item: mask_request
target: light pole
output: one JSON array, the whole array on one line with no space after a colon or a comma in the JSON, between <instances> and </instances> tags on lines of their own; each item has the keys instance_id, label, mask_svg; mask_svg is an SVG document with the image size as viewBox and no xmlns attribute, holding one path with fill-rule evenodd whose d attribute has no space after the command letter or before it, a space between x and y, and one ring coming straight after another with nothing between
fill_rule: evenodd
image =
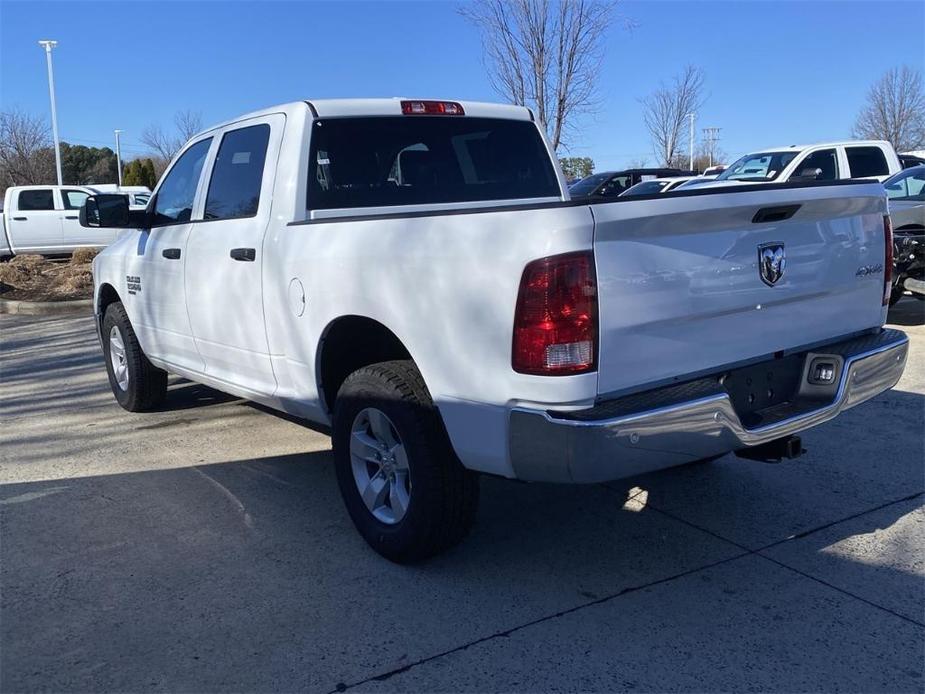
<instances>
[{"instance_id":1,"label":"light pole","mask_svg":"<svg viewBox=\"0 0 925 694\"><path fill-rule=\"evenodd\" d=\"M62 169L60 151L60 147L57 123L56 106L54 83L52 61L52 48L56 47L58 41L50 40L39 40L39 45L44 47L46 54L51 110L52 126L55 150L57 179L58 185L63 185Z\"/></svg>"},{"instance_id":2,"label":"light pole","mask_svg":"<svg viewBox=\"0 0 925 694\"><path fill-rule=\"evenodd\" d=\"M691 111L688 115L690 120L689 125L689 150L690 154L689 163L689 171L693 172L694 168L693 166L694 160L694 125L695 113Z\"/></svg>"},{"instance_id":3,"label":"light pole","mask_svg":"<svg viewBox=\"0 0 925 694\"><path fill-rule=\"evenodd\" d=\"M122 168L121 163L120 140L120 133L124 131L118 129L114 129L115 137L116 149L117 165L118 187L121 188L122 186Z\"/></svg>"}]
</instances>

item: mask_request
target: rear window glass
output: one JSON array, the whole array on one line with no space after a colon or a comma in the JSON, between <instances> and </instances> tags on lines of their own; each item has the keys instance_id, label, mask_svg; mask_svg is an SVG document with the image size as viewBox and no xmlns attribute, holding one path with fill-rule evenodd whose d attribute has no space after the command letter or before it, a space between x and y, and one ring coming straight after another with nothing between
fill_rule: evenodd
<instances>
[{"instance_id":1,"label":"rear window glass","mask_svg":"<svg viewBox=\"0 0 925 694\"><path fill-rule=\"evenodd\" d=\"M308 205L310 209L352 208L553 197L560 195L557 179L547 151L534 124L522 121L446 116L402 116L392 117L330 119L314 121L310 158Z\"/></svg>"},{"instance_id":2,"label":"rear window glass","mask_svg":"<svg viewBox=\"0 0 925 694\"><path fill-rule=\"evenodd\" d=\"M24 190L19 193L18 202L18 210L30 210L34 211L43 210L54 210L53 192L50 188L43 190Z\"/></svg>"},{"instance_id":3,"label":"rear window glass","mask_svg":"<svg viewBox=\"0 0 925 694\"><path fill-rule=\"evenodd\" d=\"M883 151L878 147L847 147L846 150L851 178L862 178L889 175L889 168Z\"/></svg>"}]
</instances>

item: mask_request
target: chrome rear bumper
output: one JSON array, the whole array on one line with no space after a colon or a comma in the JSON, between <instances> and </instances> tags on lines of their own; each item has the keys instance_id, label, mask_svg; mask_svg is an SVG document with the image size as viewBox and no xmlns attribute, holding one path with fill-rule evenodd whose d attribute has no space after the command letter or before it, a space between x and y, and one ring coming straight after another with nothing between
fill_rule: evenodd
<instances>
[{"instance_id":1,"label":"chrome rear bumper","mask_svg":"<svg viewBox=\"0 0 925 694\"><path fill-rule=\"evenodd\" d=\"M510 416L510 452L512 465L518 478L535 481L587 483L617 479L682 464L782 438L820 424L892 387L902 375L908 353L908 337L900 331L884 330L878 334L814 349L813 354L836 354L844 360L834 397L815 401L793 410L794 414L755 428L745 428L727 393L721 392L604 419L571 419L545 411L514 409Z\"/></svg>"}]
</instances>

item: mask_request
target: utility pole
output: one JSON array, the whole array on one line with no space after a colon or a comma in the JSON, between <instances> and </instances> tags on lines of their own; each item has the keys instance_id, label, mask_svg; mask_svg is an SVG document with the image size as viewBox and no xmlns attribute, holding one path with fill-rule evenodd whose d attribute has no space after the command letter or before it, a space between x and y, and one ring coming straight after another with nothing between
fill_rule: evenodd
<instances>
[{"instance_id":1,"label":"utility pole","mask_svg":"<svg viewBox=\"0 0 925 694\"><path fill-rule=\"evenodd\" d=\"M709 161L709 166L713 167L714 163L713 161L715 144L719 139L719 132L722 128L714 127L708 127L703 129L704 137L705 141L708 143Z\"/></svg>"},{"instance_id":2,"label":"utility pole","mask_svg":"<svg viewBox=\"0 0 925 694\"><path fill-rule=\"evenodd\" d=\"M63 185L62 168L60 152L60 146L57 123L56 105L52 61L52 49L57 46L57 41L51 40L41 40L37 42L44 47L46 54L47 67L51 109L52 126L55 150L57 181L59 186Z\"/></svg>"},{"instance_id":3,"label":"utility pole","mask_svg":"<svg viewBox=\"0 0 925 694\"><path fill-rule=\"evenodd\" d=\"M121 190L122 184L122 166L121 162L120 139L120 133L124 131L118 129L114 129L116 147L118 186Z\"/></svg>"},{"instance_id":4,"label":"utility pole","mask_svg":"<svg viewBox=\"0 0 925 694\"><path fill-rule=\"evenodd\" d=\"M689 164L689 171L693 172L694 154L694 125L695 113L691 111L688 115L690 120L689 125L689 149L690 153Z\"/></svg>"}]
</instances>

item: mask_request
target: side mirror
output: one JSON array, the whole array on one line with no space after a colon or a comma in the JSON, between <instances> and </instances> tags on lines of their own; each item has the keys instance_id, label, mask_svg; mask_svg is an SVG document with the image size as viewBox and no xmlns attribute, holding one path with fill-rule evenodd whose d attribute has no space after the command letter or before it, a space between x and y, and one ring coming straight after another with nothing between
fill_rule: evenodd
<instances>
[{"instance_id":1,"label":"side mirror","mask_svg":"<svg viewBox=\"0 0 925 694\"><path fill-rule=\"evenodd\" d=\"M798 181L807 181L820 180L823 173L821 168L805 168L800 171L798 175L791 177L791 180Z\"/></svg>"},{"instance_id":2,"label":"side mirror","mask_svg":"<svg viewBox=\"0 0 925 694\"><path fill-rule=\"evenodd\" d=\"M88 196L79 213L79 221L81 226L95 228L140 228L137 218L133 219L129 207L127 195L119 194L97 194Z\"/></svg>"}]
</instances>

